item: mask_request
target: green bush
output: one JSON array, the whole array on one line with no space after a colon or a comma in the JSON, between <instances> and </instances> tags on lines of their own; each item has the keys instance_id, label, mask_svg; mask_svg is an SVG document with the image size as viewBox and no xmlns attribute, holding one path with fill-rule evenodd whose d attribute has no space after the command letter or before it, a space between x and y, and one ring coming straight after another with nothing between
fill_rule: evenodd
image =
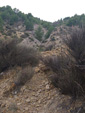
<instances>
[{"instance_id":1,"label":"green bush","mask_svg":"<svg viewBox=\"0 0 85 113\"><path fill-rule=\"evenodd\" d=\"M4 23L2 17L0 15L0 31L4 30L3 29L3 25Z\"/></svg>"},{"instance_id":2,"label":"green bush","mask_svg":"<svg viewBox=\"0 0 85 113\"><path fill-rule=\"evenodd\" d=\"M54 27L52 26L50 26L47 33L46 33L45 37L47 40L50 36L50 35L54 29Z\"/></svg>"},{"instance_id":3,"label":"green bush","mask_svg":"<svg viewBox=\"0 0 85 113\"><path fill-rule=\"evenodd\" d=\"M40 42L42 39L43 35L43 31L40 25L35 32L35 38L39 40Z\"/></svg>"}]
</instances>

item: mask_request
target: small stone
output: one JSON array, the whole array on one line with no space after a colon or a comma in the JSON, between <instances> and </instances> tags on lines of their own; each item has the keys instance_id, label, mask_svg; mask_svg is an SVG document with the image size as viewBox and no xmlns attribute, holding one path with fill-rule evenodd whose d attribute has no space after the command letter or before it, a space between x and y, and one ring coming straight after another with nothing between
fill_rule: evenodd
<instances>
[{"instance_id":1,"label":"small stone","mask_svg":"<svg viewBox=\"0 0 85 113\"><path fill-rule=\"evenodd\" d=\"M17 99L19 97L16 95L14 95L14 98Z\"/></svg>"},{"instance_id":2,"label":"small stone","mask_svg":"<svg viewBox=\"0 0 85 113\"><path fill-rule=\"evenodd\" d=\"M39 100L38 102L40 105L41 101L41 100Z\"/></svg>"},{"instance_id":3,"label":"small stone","mask_svg":"<svg viewBox=\"0 0 85 113\"><path fill-rule=\"evenodd\" d=\"M17 103L17 105L21 105L21 103Z\"/></svg>"},{"instance_id":4,"label":"small stone","mask_svg":"<svg viewBox=\"0 0 85 113\"><path fill-rule=\"evenodd\" d=\"M27 107L25 107L26 112L29 108Z\"/></svg>"},{"instance_id":5,"label":"small stone","mask_svg":"<svg viewBox=\"0 0 85 113\"><path fill-rule=\"evenodd\" d=\"M52 99L50 98L52 97L48 96L48 100Z\"/></svg>"},{"instance_id":6,"label":"small stone","mask_svg":"<svg viewBox=\"0 0 85 113\"><path fill-rule=\"evenodd\" d=\"M31 97L32 102L33 100L37 100L36 99L35 97Z\"/></svg>"},{"instance_id":7,"label":"small stone","mask_svg":"<svg viewBox=\"0 0 85 113\"><path fill-rule=\"evenodd\" d=\"M48 85L46 85L46 89L49 90L50 88L50 86Z\"/></svg>"},{"instance_id":8,"label":"small stone","mask_svg":"<svg viewBox=\"0 0 85 113\"><path fill-rule=\"evenodd\" d=\"M39 68L35 68L35 71L36 73L41 71L40 70Z\"/></svg>"},{"instance_id":9,"label":"small stone","mask_svg":"<svg viewBox=\"0 0 85 113\"><path fill-rule=\"evenodd\" d=\"M29 98L25 100L27 101L25 102L28 102L29 104L30 100Z\"/></svg>"},{"instance_id":10,"label":"small stone","mask_svg":"<svg viewBox=\"0 0 85 113\"><path fill-rule=\"evenodd\" d=\"M35 96L41 95L40 94L42 90L40 90L42 89L38 90Z\"/></svg>"},{"instance_id":11,"label":"small stone","mask_svg":"<svg viewBox=\"0 0 85 113\"><path fill-rule=\"evenodd\" d=\"M44 83L46 84L47 86L49 82L48 81Z\"/></svg>"},{"instance_id":12,"label":"small stone","mask_svg":"<svg viewBox=\"0 0 85 113\"><path fill-rule=\"evenodd\" d=\"M35 96L36 93L34 92L33 91L32 96Z\"/></svg>"},{"instance_id":13,"label":"small stone","mask_svg":"<svg viewBox=\"0 0 85 113\"><path fill-rule=\"evenodd\" d=\"M34 105L37 103L33 102L33 106Z\"/></svg>"},{"instance_id":14,"label":"small stone","mask_svg":"<svg viewBox=\"0 0 85 113\"><path fill-rule=\"evenodd\" d=\"M42 90L40 90L42 89L38 90L38 93L41 93Z\"/></svg>"},{"instance_id":15,"label":"small stone","mask_svg":"<svg viewBox=\"0 0 85 113\"><path fill-rule=\"evenodd\" d=\"M39 107L41 105L36 105L36 107Z\"/></svg>"},{"instance_id":16,"label":"small stone","mask_svg":"<svg viewBox=\"0 0 85 113\"><path fill-rule=\"evenodd\" d=\"M15 91L15 96L17 93L17 91Z\"/></svg>"},{"instance_id":17,"label":"small stone","mask_svg":"<svg viewBox=\"0 0 85 113\"><path fill-rule=\"evenodd\" d=\"M17 95L18 92L17 91L13 91L12 93L13 95Z\"/></svg>"},{"instance_id":18,"label":"small stone","mask_svg":"<svg viewBox=\"0 0 85 113\"><path fill-rule=\"evenodd\" d=\"M1 104L1 107L6 107L6 104Z\"/></svg>"},{"instance_id":19,"label":"small stone","mask_svg":"<svg viewBox=\"0 0 85 113\"><path fill-rule=\"evenodd\" d=\"M38 87L42 88L43 84Z\"/></svg>"}]
</instances>

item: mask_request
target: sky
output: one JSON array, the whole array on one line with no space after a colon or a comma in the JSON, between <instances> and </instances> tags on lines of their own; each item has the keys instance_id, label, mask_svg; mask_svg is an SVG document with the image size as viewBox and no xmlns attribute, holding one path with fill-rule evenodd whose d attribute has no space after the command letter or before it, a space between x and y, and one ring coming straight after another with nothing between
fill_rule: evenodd
<instances>
[{"instance_id":1,"label":"sky","mask_svg":"<svg viewBox=\"0 0 85 113\"><path fill-rule=\"evenodd\" d=\"M81 15L79 14L84 14L85 12L85 0L0 0L0 7L4 6L9 5L13 8L16 8L25 13L25 14L32 13L33 16L36 17L41 18L39 19L45 20L51 22L57 21L57 20L62 18L62 19L69 16L70 17L76 14Z\"/></svg>"}]
</instances>

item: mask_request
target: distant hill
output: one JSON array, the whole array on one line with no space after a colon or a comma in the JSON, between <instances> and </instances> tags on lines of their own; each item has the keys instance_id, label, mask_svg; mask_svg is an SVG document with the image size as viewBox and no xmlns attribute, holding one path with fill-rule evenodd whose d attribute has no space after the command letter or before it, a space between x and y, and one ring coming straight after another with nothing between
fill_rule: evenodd
<instances>
[{"instance_id":1,"label":"distant hill","mask_svg":"<svg viewBox=\"0 0 85 113\"><path fill-rule=\"evenodd\" d=\"M85 14L79 15L75 14L74 16L70 17L66 17L63 19L61 19L53 23L54 26L59 26L63 25L70 26L77 26L81 27L85 25Z\"/></svg>"},{"instance_id":2,"label":"distant hill","mask_svg":"<svg viewBox=\"0 0 85 113\"><path fill-rule=\"evenodd\" d=\"M13 9L9 6L4 7L6 6L2 7L0 7L0 31L4 33L5 30L11 29L11 30L16 27L18 31L19 28L21 31L31 31L35 30L35 35L39 35L40 37L41 38L43 37L44 33L45 32L41 29L43 28L47 30L47 32L45 33L48 33L44 35L47 35L44 37L48 38L50 34L54 27L53 26L51 22L44 21L39 19L40 18L33 17L33 15L31 13L25 14L20 11L19 10L15 8ZM39 27L35 28L35 26L36 25ZM38 39L40 38L37 39L41 41L43 39ZM39 33L39 34L37 33L38 31ZM36 36L35 36L36 38L38 37Z\"/></svg>"},{"instance_id":3,"label":"distant hill","mask_svg":"<svg viewBox=\"0 0 85 113\"><path fill-rule=\"evenodd\" d=\"M25 14L20 11L19 10L15 8L13 9L9 6L2 6L4 7L0 7L0 39L3 38L3 39L14 38L12 39L16 38L20 39L22 44L27 46L31 46L33 47L42 49L44 47L52 46L56 45L53 43L57 42L58 44L58 40L57 37L59 36L59 41L61 40L60 38L65 37L72 31L73 27L75 28L77 25L77 27L81 27L84 26L85 22L85 16L84 14L80 15L75 15L72 17L67 17L63 19L61 19L57 21L52 23L50 22L44 21L39 18L34 17L31 13Z\"/></svg>"}]
</instances>

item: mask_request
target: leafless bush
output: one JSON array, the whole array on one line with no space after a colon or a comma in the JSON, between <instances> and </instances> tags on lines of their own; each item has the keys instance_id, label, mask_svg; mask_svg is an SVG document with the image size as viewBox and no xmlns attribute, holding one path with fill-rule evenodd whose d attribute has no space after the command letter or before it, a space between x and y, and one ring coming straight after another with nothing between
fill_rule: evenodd
<instances>
[{"instance_id":1,"label":"leafless bush","mask_svg":"<svg viewBox=\"0 0 85 113\"><path fill-rule=\"evenodd\" d=\"M60 55L62 56L49 56L48 58L48 56L43 59L44 64L50 68L54 73L55 71L55 74L50 76L50 78L52 82L52 84L56 87L60 88L60 90L63 94L67 94L71 95L75 97L77 96L84 95L85 91L85 86L84 77L83 79L82 75L78 69L78 68L75 67L76 63L76 61L72 59L68 56Z\"/></svg>"},{"instance_id":2,"label":"leafless bush","mask_svg":"<svg viewBox=\"0 0 85 113\"><path fill-rule=\"evenodd\" d=\"M75 29L71 35L71 38L67 39L69 40L64 40L64 41L69 48L70 50L69 51L72 56L73 56L76 61L75 67L76 69L77 74L77 78L80 82L79 83L80 86L84 88L84 92L85 90L85 28L80 28L82 29Z\"/></svg>"},{"instance_id":3,"label":"leafless bush","mask_svg":"<svg viewBox=\"0 0 85 113\"><path fill-rule=\"evenodd\" d=\"M16 50L16 46L18 42L17 40L0 40L0 72L5 70L12 65L11 64L10 61L11 63L11 58L14 50L15 51Z\"/></svg>"},{"instance_id":4,"label":"leafless bush","mask_svg":"<svg viewBox=\"0 0 85 113\"><path fill-rule=\"evenodd\" d=\"M29 65L34 66L36 66L38 64L39 60L39 56L38 52L34 49L29 47L21 46L19 45L17 48L16 52L13 53L16 54L12 56L15 56L15 61L16 65L23 66Z\"/></svg>"},{"instance_id":5,"label":"leafless bush","mask_svg":"<svg viewBox=\"0 0 85 113\"><path fill-rule=\"evenodd\" d=\"M17 75L17 76L14 81L14 82L18 88L19 85L20 86L22 86L29 80L33 77L34 72L33 68L29 66L30 67L26 67L21 70Z\"/></svg>"},{"instance_id":6,"label":"leafless bush","mask_svg":"<svg viewBox=\"0 0 85 113\"><path fill-rule=\"evenodd\" d=\"M0 72L1 72L9 68L9 67L13 67L18 65L19 66L24 66L29 65L34 66L38 64L39 60L39 55L36 50L33 49L33 48L22 46L19 45L17 40L13 40L7 41L8 40L4 41L0 41Z\"/></svg>"},{"instance_id":7,"label":"leafless bush","mask_svg":"<svg viewBox=\"0 0 85 113\"><path fill-rule=\"evenodd\" d=\"M42 60L46 66L50 67L52 70L53 71L56 73L56 72L61 73L63 68L68 69L69 69L69 65L71 65L71 62L74 62L70 60L69 57L66 57L61 55L59 56L54 55L52 56L47 56L44 58L42 58Z\"/></svg>"},{"instance_id":8,"label":"leafless bush","mask_svg":"<svg viewBox=\"0 0 85 113\"><path fill-rule=\"evenodd\" d=\"M55 86L59 88L60 88L60 89L62 93L71 95L75 97L82 95L84 96L85 94L85 29L82 28L81 30L77 29L75 29L75 30L72 34L70 38L64 40L65 44L70 48L68 49L69 55L64 55L63 53L59 56L55 57L57 56L46 57L43 61L44 62L46 66L50 67L55 74L52 77L51 75L51 80L54 85Z\"/></svg>"},{"instance_id":9,"label":"leafless bush","mask_svg":"<svg viewBox=\"0 0 85 113\"><path fill-rule=\"evenodd\" d=\"M76 59L77 63L77 65L85 65L85 28L81 28L83 29L76 29L72 32L71 37L72 38L64 39L64 41L66 44L70 49L70 51L69 51L72 56Z\"/></svg>"}]
</instances>

